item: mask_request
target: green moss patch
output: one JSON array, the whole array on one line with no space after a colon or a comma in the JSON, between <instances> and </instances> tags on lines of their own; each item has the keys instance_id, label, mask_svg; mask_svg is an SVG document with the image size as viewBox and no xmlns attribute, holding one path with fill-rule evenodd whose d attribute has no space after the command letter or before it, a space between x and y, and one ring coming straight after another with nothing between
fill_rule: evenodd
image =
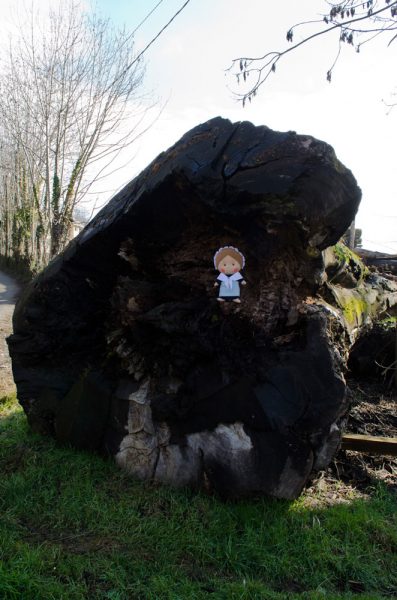
<instances>
[{"instance_id":1,"label":"green moss patch","mask_svg":"<svg viewBox=\"0 0 397 600\"><path fill-rule=\"evenodd\" d=\"M338 305L341 309L347 326L350 330L363 325L368 317L376 311L377 305L372 305L366 298L367 291L365 289L350 289L335 285L330 287Z\"/></svg>"},{"instance_id":2,"label":"green moss patch","mask_svg":"<svg viewBox=\"0 0 397 600\"><path fill-rule=\"evenodd\" d=\"M360 257L343 243L341 241L335 245L333 249L335 257L339 261L340 265L344 265L344 269L352 274L359 284L364 281L366 277L370 274L368 267L364 264Z\"/></svg>"}]
</instances>

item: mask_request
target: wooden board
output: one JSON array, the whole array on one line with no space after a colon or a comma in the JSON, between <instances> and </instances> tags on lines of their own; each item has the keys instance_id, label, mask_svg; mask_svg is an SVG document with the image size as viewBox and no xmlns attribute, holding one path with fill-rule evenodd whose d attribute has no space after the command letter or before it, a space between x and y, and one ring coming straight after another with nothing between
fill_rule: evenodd
<instances>
[{"instance_id":1,"label":"wooden board","mask_svg":"<svg viewBox=\"0 0 397 600\"><path fill-rule=\"evenodd\" d=\"M381 437L368 435L354 434L344 434L342 437L342 449L347 450L351 450L370 453L397 456L397 437Z\"/></svg>"}]
</instances>

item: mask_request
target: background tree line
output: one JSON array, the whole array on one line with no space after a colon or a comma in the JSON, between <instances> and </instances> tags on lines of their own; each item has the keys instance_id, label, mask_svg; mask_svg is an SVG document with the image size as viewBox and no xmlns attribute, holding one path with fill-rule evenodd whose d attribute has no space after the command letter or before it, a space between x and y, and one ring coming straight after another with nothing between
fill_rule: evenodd
<instances>
[{"instance_id":1,"label":"background tree line","mask_svg":"<svg viewBox=\"0 0 397 600\"><path fill-rule=\"evenodd\" d=\"M68 0L46 14L30 10L29 17L12 36L3 57L0 75L0 256L26 264L32 272L39 269L67 245L75 208L85 200L93 183L106 175L125 148L142 133L145 114L148 109L142 98L142 87L144 72L142 57L134 53L133 35L113 28L108 21L86 12L73 0Z\"/></svg>"}]
</instances>

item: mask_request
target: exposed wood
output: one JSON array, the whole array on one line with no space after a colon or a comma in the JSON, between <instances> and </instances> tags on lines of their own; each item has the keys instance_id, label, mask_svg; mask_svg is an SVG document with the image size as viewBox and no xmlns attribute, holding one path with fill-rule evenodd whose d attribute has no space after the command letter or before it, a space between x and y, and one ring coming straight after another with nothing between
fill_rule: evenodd
<instances>
[{"instance_id":1,"label":"exposed wood","mask_svg":"<svg viewBox=\"0 0 397 600\"><path fill-rule=\"evenodd\" d=\"M350 249L354 250L355 244L355 230L356 232L355 223L355 219L354 219L351 224L349 230L349 243L348 245Z\"/></svg>"},{"instance_id":2,"label":"exposed wood","mask_svg":"<svg viewBox=\"0 0 397 600\"><path fill-rule=\"evenodd\" d=\"M359 255L365 264L369 266L374 267L383 274L389 278L393 278L397 276L397 254L389 254L376 251L373 251L361 248L355 248L355 253Z\"/></svg>"},{"instance_id":3,"label":"exposed wood","mask_svg":"<svg viewBox=\"0 0 397 600\"><path fill-rule=\"evenodd\" d=\"M118 464L136 478L214 491L226 499L262 494L288 499L296 498L313 472L326 468L339 447L342 423L349 407L344 376L350 347L361 327L367 328L373 316L397 305L397 284L373 274L367 283L363 267L343 247L335 251L335 259L326 264L321 251L337 241L355 217L361 195L352 173L336 160L332 147L309 136L278 132L246 122L234 123L218 117L193 129L115 196L56 260L25 291L14 313L14 334L8 339L19 399L34 430L52 435L65 444L113 455ZM218 302L214 284L218 276L213 255L225 245L247 253L246 284L239 304ZM329 291L347 285L344 299Z\"/></svg>"},{"instance_id":4,"label":"exposed wood","mask_svg":"<svg viewBox=\"0 0 397 600\"><path fill-rule=\"evenodd\" d=\"M397 456L397 437L382 437L358 434L344 434L342 437L342 449L347 450L352 450L362 452L367 452L377 454L381 454Z\"/></svg>"}]
</instances>

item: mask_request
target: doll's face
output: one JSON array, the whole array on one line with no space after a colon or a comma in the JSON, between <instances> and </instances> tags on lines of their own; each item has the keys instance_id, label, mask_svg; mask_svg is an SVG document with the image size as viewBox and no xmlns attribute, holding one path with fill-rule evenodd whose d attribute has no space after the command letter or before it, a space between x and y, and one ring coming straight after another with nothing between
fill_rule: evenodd
<instances>
[{"instance_id":1,"label":"doll's face","mask_svg":"<svg viewBox=\"0 0 397 600\"><path fill-rule=\"evenodd\" d=\"M218 267L219 272L224 273L227 275L231 275L240 271L241 269L241 264L234 258L228 255L227 255L219 262Z\"/></svg>"}]
</instances>

